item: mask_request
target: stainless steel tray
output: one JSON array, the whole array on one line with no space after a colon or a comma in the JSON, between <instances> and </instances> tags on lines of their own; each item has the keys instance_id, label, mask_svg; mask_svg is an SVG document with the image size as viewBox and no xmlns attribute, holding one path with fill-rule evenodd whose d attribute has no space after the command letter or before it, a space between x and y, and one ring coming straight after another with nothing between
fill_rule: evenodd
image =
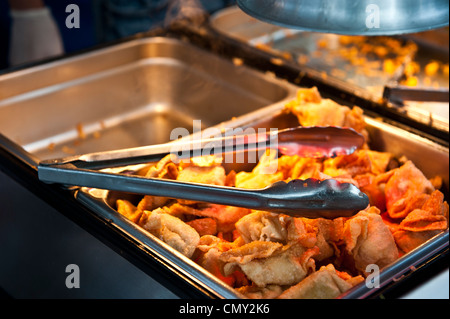
<instances>
[{"instance_id":1,"label":"stainless steel tray","mask_svg":"<svg viewBox=\"0 0 450 319\"><path fill-rule=\"evenodd\" d=\"M41 159L169 142L171 130L180 127L193 131L193 120L201 120L201 129L229 120L234 116L241 116L265 106L280 103L295 95L295 86L266 74L235 64L180 40L160 37L136 40L28 69L0 76L0 133Z\"/></svg>"},{"instance_id":2,"label":"stainless steel tray","mask_svg":"<svg viewBox=\"0 0 450 319\"><path fill-rule=\"evenodd\" d=\"M417 88L424 89L433 87L448 90L448 73L443 72L443 67L448 65L448 44L445 40L448 36L448 28L427 32L422 36L418 34L394 38L376 37L374 41L365 40L371 49L367 49L368 53L359 53L364 47L345 43L350 38L342 35L303 31L285 28L257 20L245 13L237 7L230 7L219 11L211 16L210 23L212 28L221 34L252 46L255 46L292 61L304 70L312 73L316 72L325 79L332 79L349 90L361 91L375 101L382 100L384 87L392 85L397 87L406 74L405 70L411 61L416 65L420 65L420 71L413 74L418 80ZM406 116L416 121L435 127L440 130L449 132L448 103L432 102L403 101L402 106L399 110ZM437 61L441 69L432 76L424 76L424 70L426 65L432 61ZM393 61L397 59L403 61L402 65L395 63L396 67L389 73L384 70L385 59ZM399 45L404 53L400 54L393 53L391 45ZM375 47L388 50L384 58L382 54L376 54Z\"/></svg>"},{"instance_id":3,"label":"stainless steel tray","mask_svg":"<svg viewBox=\"0 0 450 319\"><path fill-rule=\"evenodd\" d=\"M229 37L235 38L250 45L259 47L279 55L288 57L303 67L311 68L319 72L325 77L333 78L358 88L366 90L379 99L382 95L384 85L401 75L401 69L397 66L398 70L391 75L383 71L383 60L378 57L369 58L363 66L353 59L349 59L350 55L357 57L358 52L351 52L347 45L341 41L342 35L297 30L273 25L256 19L248 15L237 7L231 7L219 11L212 16L210 22L212 27L219 32ZM410 51L411 56L416 52Z\"/></svg>"},{"instance_id":4,"label":"stainless steel tray","mask_svg":"<svg viewBox=\"0 0 450 319\"><path fill-rule=\"evenodd\" d=\"M117 213L115 209L115 200L119 198L126 198L132 200L135 195L103 190L83 188L77 195L80 201L94 210L101 216L110 220L124 231L142 240L144 245L156 250L161 254L162 259L166 259L174 263L183 272L188 271L191 277L198 282L201 282L215 290L218 296L226 298L238 298L242 297L220 281L213 277L207 277L203 268L193 263L185 257L175 252L145 231ZM443 188L448 198L449 172L449 153L447 148L399 128L370 117L366 117L369 134L374 138L370 148L381 151L388 151L399 157L404 156L412 160L428 177L441 176L443 180ZM418 268L430 258L448 248L448 230L437 235L421 246L403 256L383 270L380 275L380 288L388 286L394 282L397 284L401 283L402 277L413 269ZM276 127L280 129L295 125L297 120L293 116L284 114L280 105L277 111L272 105L252 113L244 122L240 122L240 127L267 128ZM367 288L364 282L342 295L340 298L366 298L377 293L377 289ZM225 168L237 170L249 170L249 164L233 164ZM232 121L221 123L222 126L233 128L236 123ZM434 162L440 165L430 165L430 157Z\"/></svg>"}]
</instances>

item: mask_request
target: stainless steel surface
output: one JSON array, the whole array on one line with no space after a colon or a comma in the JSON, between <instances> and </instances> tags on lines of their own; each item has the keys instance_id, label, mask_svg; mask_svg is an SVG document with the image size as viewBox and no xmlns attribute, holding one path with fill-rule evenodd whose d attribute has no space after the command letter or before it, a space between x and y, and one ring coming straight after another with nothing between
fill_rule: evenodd
<instances>
[{"instance_id":1,"label":"stainless steel surface","mask_svg":"<svg viewBox=\"0 0 450 319\"><path fill-rule=\"evenodd\" d=\"M207 136L196 138L189 136L167 143L150 145L146 146L91 153L61 158L51 159L41 161L40 166L46 166L68 164L81 164L83 168L103 168L145 163L160 159L169 154L177 161L203 155L213 155L222 156L228 152L274 149L283 155L297 155L305 157L333 157L341 155L348 155L364 145L365 141L364 136L352 129L329 126L306 127L298 126L297 127L259 132L230 130L225 129L224 133L217 131L212 137Z\"/></svg>"},{"instance_id":2,"label":"stainless steel surface","mask_svg":"<svg viewBox=\"0 0 450 319\"><path fill-rule=\"evenodd\" d=\"M0 123L1 133L40 159L46 159L71 155L156 144L168 142L173 128L184 128L188 132L193 133L193 120L201 120L201 128L208 127L271 104L281 103L295 94L294 86L267 75L255 72L244 66L240 67L179 40L164 38L154 38L133 41L40 66L0 76Z\"/></svg>"},{"instance_id":3,"label":"stainless steel surface","mask_svg":"<svg viewBox=\"0 0 450 319\"><path fill-rule=\"evenodd\" d=\"M449 102L449 91L444 89L423 89L401 86L396 86L392 87L387 85L384 90L383 96L388 100L394 101L402 105L404 101L418 101L441 102Z\"/></svg>"},{"instance_id":4,"label":"stainless steel surface","mask_svg":"<svg viewBox=\"0 0 450 319\"><path fill-rule=\"evenodd\" d=\"M45 159L169 142L172 129L184 127L189 134L194 131L192 120L202 120L200 129L229 120L233 116L245 114L241 119L232 121L237 125L252 116L252 112L268 105L277 108L296 95L296 88L288 83L222 59L180 40L165 38L148 38L128 42L0 76L0 141L6 143L5 148L34 165ZM111 269L97 264L86 247L94 249L93 239L74 232L73 237L67 236L68 242L74 245L75 253L69 249L64 256L59 250L48 258L36 259L35 272L25 272L46 278L56 269L47 265L49 259L55 264L74 262L79 264L92 282L83 284L81 288L92 288L68 292L64 284L56 279L55 284L61 284L62 288L33 285L32 277L24 276L15 262L32 263L35 255L14 251L16 243L5 242L8 254L14 252L12 261L1 265L19 270L25 281L20 292L9 279L1 276L1 284L14 296L29 298L38 296L54 298L74 297L173 298L172 293L141 272L127 267L127 263L122 264L109 252L96 252L93 256L104 256L104 262L117 265L116 272L128 272L123 278L130 283L120 285L109 277ZM195 263L180 256L170 247L123 219L113 210L104 210L105 204L101 196L102 209L97 209L97 203L93 203L91 194L80 192L77 197L81 204L94 206L99 216L139 241L151 254L160 258L161 267L167 267L187 281L194 282L197 287L206 287L222 298L238 298L237 294ZM1 198L12 198L8 191L15 192L14 201L8 200L8 210L2 209L2 226L42 238L42 233L31 231L23 219L31 221L31 229L36 230L36 225L56 228L44 233L50 239L34 249L37 255L47 256L52 238L73 233L67 228L68 222L64 217L62 222L56 221L58 217L40 218L41 213L45 215L51 208L47 206L27 206L33 203L25 189L11 187L2 179ZM112 289L109 293L98 291L98 285ZM33 212L33 218L27 218L28 212ZM104 270L99 276L98 267ZM122 278L116 273L112 278ZM8 220L4 223L3 212Z\"/></svg>"},{"instance_id":5,"label":"stainless steel surface","mask_svg":"<svg viewBox=\"0 0 450 319\"><path fill-rule=\"evenodd\" d=\"M437 89L448 90L449 85L448 74L448 27L430 31L406 35L399 37L356 37L341 35L302 31L269 24L256 19L246 14L237 7L230 7L219 11L212 16L210 22L213 28L226 36L237 39L251 45L255 46L298 64L302 71L319 76L326 80L332 80L335 85L339 85L343 90L356 91L375 101L382 99L385 86L399 86L409 66L417 63L419 72L412 75L418 80L417 89ZM449 113L448 103L424 101L406 101L400 111L407 117L445 132L449 131ZM431 62L437 63L441 68L431 76L425 73L427 65ZM395 61L403 63L385 64L387 59L389 63Z\"/></svg>"},{"instance_id":6,"label":"stainless steel surface","mask_svg":"<svg viewBox=\"0 0 450 319\"><path fill-rule=\"evenodd\" d=\"M351 154L358 148L363 146L365 140L362 135L351 129L332 127L297 127L283 130L237 136L228 136L197 140L177 141L170 143L106 152L99 152L66 158L46 160L39 163L38 174L40 180L49 183L58 183L63 185L88 187L159 196L164 196L170 192L172 198L200 201L281 213L299 217L316 218L334 218L353 215L369 205L368 197L351 184L334 181L317 182L313 180L294 180L288 183L279 183L260 190L252 190L184 182L152 178L144 178L127 174L96 171L90 168L96 168L145 163L170 154L175 162L179 160L179 150L189 157L213 152L215 156L242 151L256 151L263 146L262 151L268 148L278 150L281 154L307 156L326 157Z\"/></svg>"},{"instance_id":7,"label":"stainless steel surface","mask_svg":"<svg viewBox=\"0 0 450 319\"><path fill-rule=\"evenodd\" d=\"M275 212L298 217L315 218L327 218L348 217L367 207L369 203L368 197L352 184L346 183L340 183L335 180L327 180L322 182L311 179L305 180L293 180L288 183L280 182L259 190L241 189L232 187L209 185L154 178L149 178L124 174L78 169L70 164L54 166L39 165L39 179L45 182L53 182L71 186L81 186L133 193L146 195L165 196L169 195L173 198L197 201Z\"/></svg>"},{"instance_id":8,"label":"stainless steel surface","mask_svg":"<svg viewBox=\"0 0 450 319\"><path fill-rule=\"evenodd\" d=\"M413 87L420 90L442 90L448 92L449 88L449 76L448 72L449 62L449 27L436 30L407 36L419 45L419 49L415 55L414 62L417 63L417 71L412 76L413 81L417 81L417 85ZM419 120L426 121L430 124L440 128L444 131L449 131L449 107L448 100L443 102L438 102L433 99L426 101L405 100L403 108L411 118ZM410 77L404 76L406 78L392 84L403 85L407 84Z\"/></svg>"},{"instance_id":9,"label":"stainless steel surface","mask_svg":"<svg viewBox=\"0 0 450 319\"><path fill-rule=\"evenodd\" d=\"M175 273L184 280L188 281L193 283L193 289L204 289L212 292L219 298L233 299L242 298L243 296L194 262L182 254L126 218L107 206L106 201L109 192L104 190L83 188L75 195L81 204L85 205L94 211L102 218L109 221L115 225L117 229L129 235L142 246L144 250L149 250L156 260L160 263L161 267L166 267Z\"/></svg>"},{"instance_id":10,"label":"stainless steel surface","mask_svg":"<svg viewBox=\"0 0 450 319\"><path fill-rule=\"evenodd\" d=\"M444 0L433 0L427 1L413 0L367 0L363 1L341 0L325 0L319 1L297 0L236 0L239 7L248 14L260 20L285 27L293 28L317 32L357 35L389 35L419 32L449 25L449 3Z\"/></svg>"},{"instance_id":11,"label":"stainless steel surface","mask_svg":"<svg viewBox=\"0 0 450 319\"><path fill-rule=\"evenodd\" d=\"M396 65L392 73L384 71L384 60L387 58L395 60L402 60L406 63L412 59L417 49L408 42L403 43L399 40L382 37L351 38L341 35L302 31L271 25L255 19L247 15L237 7L231 7L218 12L211 17L211 24L214 29L225 35L271 52L282 57L290 57L293 62L298 64L306 72L317 74L325 79L333 79L341 84L343 88L364 90L367 94L375 99L381 98L384 86L391 82L398 80L402 73L402 66ZM375 54L377 49L381 49L387 54L384 56ZM403 56L399 54L398 48L402 48ZM391 45L398 46L396 51Z\"/></svg>"}]
</instances>

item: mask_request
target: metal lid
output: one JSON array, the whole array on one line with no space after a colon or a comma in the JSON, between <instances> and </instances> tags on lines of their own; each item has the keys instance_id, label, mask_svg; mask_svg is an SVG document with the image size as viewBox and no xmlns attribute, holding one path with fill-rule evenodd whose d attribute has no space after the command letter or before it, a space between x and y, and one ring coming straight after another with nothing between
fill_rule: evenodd
<instances>
[{"instance_id":1,"label":"metal lid","mask_svg":"<svg viewBox=\"0 0 450 319\"><path fill-rule=\"evenodd\" d=\"M329 33L353 35L390 35L419 32L449 25L449 5L448 0L331 0L237 0L237 4L244 12L257 19L277 25L290 28Z\"/></svg>"}]
</instances>

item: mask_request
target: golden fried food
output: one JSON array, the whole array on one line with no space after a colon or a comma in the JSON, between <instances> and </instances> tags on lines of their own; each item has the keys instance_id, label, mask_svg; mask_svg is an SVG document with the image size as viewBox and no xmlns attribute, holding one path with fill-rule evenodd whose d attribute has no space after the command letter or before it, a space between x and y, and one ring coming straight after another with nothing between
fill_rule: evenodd
<instances>
[{"instance_id":1,"label":"golden fried food","mask_svg":"<svg viewBox=\"0 0 450 319\"><path fill-rule=\"evenodd\" d=\"M246 297L252 299L274 299L278 297L283 291L282 287L278 285L268 285L264 287L252 286L243 286L239 288L236 289L237 291Z\"/></svg>"},{"instance_id":2,"label":"golden fried food","mask_svg":"<svg viewBox=\"0 0 450 319\"><path fill-rule=\"evenodd\" d=\"M236 229L246 244L256 241L266 241L286 243L287 233L286 224L287 226L287 219L291 219L291 217L262 211L255 211L241 218L235 225Z\"/></svg>"},{"instance_id":3,"label":"golden fried food","mask_svg":"<svg viewBox=\"0 0 450 319\"><path fill-rule=\"evenodd\" d=\"M196 230L182 221L178 218L166 213L160 207L153 211L144 211L139 221L139 223L143 228L159 238L170 246L188 257L192 256L198 244L200 237Z\"/></svg>"},{"instance_id":4,"label":"golden fried food","mask_svg":"<svg viewBox=\"0 0 450 319\"><path fill-rule=\"evenodd\" d=\"M405 218L415 206L411 207L411 203L415 203L417 196L420 196L424 194L429 194L435 189L431 183L423 174L411 161L408 161L399 168L395 169L388 173L391 175L385 186L386 202L386 207L390 217L393 218Z\"/></svg>"},{"instance_id":5,"label":"golden fried food","mask_svg":"<svg viewBox=\"0 0 450 319\"><path fill-rule=\"evenodd\" d=\"M338 297L341 293L345 292L354 286L364 281L363 277L359 275L355 277L341 276L331 263L327 266L323 266L317 271L312 274L296 285L289 288L277 297L283 299L332 299Z\"/></svg>"},{"instance_id":6,"label":"golden fried food","mask_svg":"<svg viewBox=\"0 0 450 319\"><path fill-rule=\"evenodd\" d=\"M177 173L175 168L175 171L174 168L174 163L172 163L170 155L167 155L154 166L150 167L146 174L146 177L153 178L151 177L166 178L172 178L170 179L176 178Z\"/></svg>"},{"instance_id":7,"label":"golden fried food","mask_svg":"<svg viewBox=\"0 0 450 319\"><path fill-rule=\"evenodd\" d=\"M169 200L169 198L165 197L146 195L139 201L137 208L141 212L145 210L151 211L166 204Z\"/></svg>"},{"instance_id":8,"label":"golden fried food","mask_svg":"<svg viewBox=\"0 0 450 319\"><path fill-rule=\"evenodd\" d=\"M181 215L203 217L209 217L214 219L216 223L217 230L220 232L227 232L231 231L235 228L235 224L240 218L244 216L250 212L250 210L245 208L228 206L213 204L199 204L195 207L187 205L183 205L179 203L175 203L168 208L172 215L181 216Z\"/></svg>"},{"instance_id":9,"label":"golden fried food","mask_svg":"<svg viewBox=\"0 0 450 319\"><path fill-rule=\"evenodd\" d=\"M327 159L324 162L323 173L324 173L332 177L337 177L343 175L347 175L354 177L358 175L369 174L377 175L385 172L392 158L392 154L385 152L379 152L368 150L359 150L347 156L339 156L335 158Z\"/></svg>"},{"instance_id":10,"label":"golden fried food","mask_svg":"<svg viewBox=\"0 0 450 319\"><path fill-rule=\"evenodd\" d=\"M400 224L400 229L410 231L444 230L448 228L448 214L449 208L447 203L443 201L443 194L438 191L434 191L431 195L427 196L428 198L421 208L415 209L404 218Z\"/></svg>"},{"instance_id":11,"label":"golden fried food","mask_svg":"<svg viewBox=\"0 0 450 319\"><path fill-rule=\"evenodd\" d=\"M247 298L334 298L363 281L369 274L367 266L376 265L381 269L393 263L402 255L411 251L448 227L449 208L443 194L438 189L442 184L442 178L436 176L429 179L409 160L396 160L391 153L374 151L367 144L352 154L327 159L280 155L267 151L251 171L228 172L219 160L210 156L195 158L188 162L175 163L167 156L140 175L155 178L163 178L181 181L251 189L263 188L279 181L313 178L320 180L333 179L354 184L369 197L370 206L351 217L308 219L256 210L170 198L146 195L136 205L124 199L117 200L116 207L118 212L194 261ZM350 127L367 136L362 110L356 107L352 109L321 97L316 88L299 90L296 99L286 105L285 111L294 114L302 125L332 125Z\"/></svg>"},{"instance_id":12,"label":"golden fried food","mask_svg":"<svg viewBox=\"0 0 450 319\"><path fill-rule=\"evenodd\" d=\"M131 220L131 221L136 223L140 218L142 214L142 211L138 209L132 203L127 200L120 200L120 199L116 201L117 209L117 211L122 215Z\"/></svg>"},{"instance_id":13,"label":"golden fried food","mask_svg":"<svg viewBox=\"0 0 450 319\"><path fill-rule=\"evenodd\" d=\"M411 251L441 232L440 230L421 232L413 232L409 231L399 230L394 233L393 235L398 246L400 251L403 253L407 253Z\"/></svg>"},{"instance_id":14,"label":"golden fried food","mask_svg":"<svg viewBox=\"0 0 450 319\"><path fill-rule=\"evenodd\" d=\"M360 212L345 222L344 229L344 234L345 248L347 252L353 259L355 268L361 273L365 273L367 265L375 264L382 268L388 265L397 259L399 255L397 247L394 238L389 229L384 223L376 207L370 207L368 210Z\"/></svg>"},{"instance_id":15,"label":"golden fried food","mask_svg":"<svg viewBox=\"0 0 450 319\"><path fill-rule=\"evenodd\" d=\"M240 269L255 286L264 287L271 284L282 285L292 285L297 283L306 277L311 272L315 270L315 262L311 257L318 252L318 248L308 249L306 250L300 245L293 244L284 246L280 243L260 241L255 241L228 251L221 254L219 259L225 263L223 270L225 275L229 274L239 267Z\"/></svg>"},{"instance_id":16,"label":"golden fried food","mask_svg":"<svg viewBox=\"0 0 450 319\"><path fill-rule=\"evenodd\" d=\"M425 200L420 208L416 208L413 210L405 217L394 231L393 234L397 244L402 253L407 253L420 245L440 232L448 228L448 220L449 208L448 203L443 200L443 194L439 191L435 190L431 195L422 196Z\"/></svg>"},{"instance_id":17,"label":"golden fried food","mask_svg":"<svg viewBox=\"0 0 450 319\"><path fill-rule=\"evenodd\" d=\"M186 222L186 224L190 226L196 230L200 236L217 234L217 222L212 218L207 218L209 217L205 218L201 218Z\"/></svg>"},{"instance_id":18,"label":"golden fried food","mask_svg":"<svg viewBox=\"0 0 450 319\"><path fill-rule=\"evenodd\" d=\"M178 173L177 180L180 181L196 183L217 185L221 186L225 185L226 174L224 169L222 166L204 167L194 166L190 166L184 168Z\"/></svg>"},{"instance_id":19,"label":"golden fried food","mask_svg":"<svg viewBox=\"0 0 450 319\"><path fill-rule=\"evenodd\" d=\"M352 128L364 135L366 137L368 137L368 133L365 129L365 122L363 116L363 110L356 106L351 109L345 106L339 104L329 99L322 99L316 87L309 89L299 89L296 100L288 103L284 110L297 116L300 125L305 126L334 126Z\"/></svg>"}]
</instances>

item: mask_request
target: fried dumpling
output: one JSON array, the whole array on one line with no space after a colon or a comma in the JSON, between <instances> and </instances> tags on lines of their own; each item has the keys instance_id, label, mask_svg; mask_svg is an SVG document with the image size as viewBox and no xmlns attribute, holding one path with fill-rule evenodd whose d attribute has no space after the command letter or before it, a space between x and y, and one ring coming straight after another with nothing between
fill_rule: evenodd
<instances>
[{"instance_id":1,"label":"fried dumpling","mask_svg":"<svg viewBox=\"0 0 450 319\"><path fill-rule=\"evenodd\" d=\"M433 237L440 232L448 228L448 220L449 208L448 203L444 200L444 196L440 191L436 190L430 195L425 195L423 203L420 207L413 210L400 222L393 235L398 246L402 253L407 253Z\"/></svg>"},{"instance_id":2,"label":"fried dumpling","mask_svg":"<svg viewBox=\"0 0 450 319\"><path fill-rule=\"evenodd\" d=\"M350 275L343 275L336 270L332 264L325 266L323 266L317 271L307 277L299 283L289 288L277 297L283 299L333 299L365 280L362 276L351 277Z\"/></svg>"},{"instance_id":3,"label":"fried dumpling","mask_svg":"<svg viewBox=\"0 0 450 319\"><path fill-rule=\"evenodd\" d=\"M200 237L196 230L182 221L178 218L166 213L162 208L158 208L152 211L144 211L139 221L139 223L143 228L151 233L179 252L188 257L192 256L199 242Z\"/></svg>"},{"instance_id":4,"label":"fried dumpling","mask_svg":"<svg viewBox=\"0 0 450 319\"><path fill-rule=\"evenodd\" d=\"M230 250L222 254L219 258L225 263L224 268L225 276L235 270L235 266L239 268L253 284L260 287L264 287L268 285L292 285L297 283L307 276L311 272L315 270L315 262L311 257L318 253L318 248L306 249L297 245L288 245L284 246L279 243L255 241L235 249Z\"/></svg>"},{"instance_id":5,"label":"fried dumpling","mask_svg":"<svg viewBox=\"0 0 450 319\"><path fill-rule=\"evenodd\" d=\"M411 207L410 203L415 203L417 197L423 194L430 194L435 190L432 184L424 175L411 161L407 161L405 164L398 168L394 169L385 186L386 208L391 218L405 218L415 207Z\"/></svg>"},{"instance_id":6,"label":"fried dumpling","mask_svg":"<svg viewBox=\"0 0 450 319\"><path fill-rule=\"evenodd\" d=\"M379 210L375 207L371 207L368 209L360 212L345 222L344 227L344 236L345 248L348 254L353 258L356 269L361 273L366 273L366 267L371 264L377 264L381 269L394 261L398 258L398 250L394 239L388 227L379 214Z\"/></svg>"},{"instance_id":7,"label":"fried dumpling","mask_svg":"<svg viewBox=\"0 0 450 319\"><path fill-rule=\"evenodd\" d=\"M296 99L286 104L285 109L286 112L290 112L295 115L302 126L327 126L350 127L363 134L367 139L368 135L365 128L366 124L363 115L363 110L356 106L352 108L338 104L332 100L322 98L316 87L308 89L308 88L298 90Z\"/></svg>"}]
</instances>

